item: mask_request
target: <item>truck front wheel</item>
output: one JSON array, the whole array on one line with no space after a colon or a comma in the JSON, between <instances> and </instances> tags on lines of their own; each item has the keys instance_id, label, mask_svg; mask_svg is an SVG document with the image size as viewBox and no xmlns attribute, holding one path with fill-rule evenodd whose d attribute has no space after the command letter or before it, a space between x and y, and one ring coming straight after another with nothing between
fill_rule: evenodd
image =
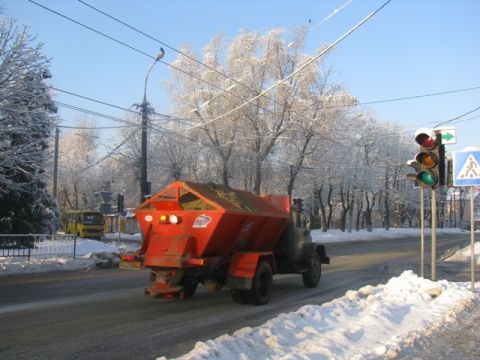
<instances>
[{"instance_id":1,"label":"truck front wheel","mask_svg":"<svg viewBox=\"0 0 480 360\"><path fill-rule=\"evenodd\" d=\"M252 289L248 293L249 300L252 304L257 305L263 305L268 303L270 299L272 291L273 283L273 273L270 264L266 261L260 259L252 284Z\"/></svg>"},{"instance_id":2,"label":"truck front wheel","mask_svg":"<svg viewBox=\"0 0 480 360\"><path fill-rule=\"evenodd\" d=\"M316 252L312 257L309 266L309 270L306 272L302 274L303 284L304 282L305 287L310 288L314 288L318 286L320 280L321 274L321 262L320 257Z\"/></svg>"}]
</instances>

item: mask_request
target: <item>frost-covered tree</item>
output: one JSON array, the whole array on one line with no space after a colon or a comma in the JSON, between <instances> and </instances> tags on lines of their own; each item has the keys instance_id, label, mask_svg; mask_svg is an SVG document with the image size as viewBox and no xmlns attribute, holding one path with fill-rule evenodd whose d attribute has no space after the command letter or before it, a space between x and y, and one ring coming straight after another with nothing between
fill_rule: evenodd
<instances>
[{"instance_id":1,"label":"frost-covered tree","mask_svg":"<svg viewBox=\"0 0 480 360\"><path fill-rule=\"evenodd\" d=\"M328 126L328 122L334 121L335 111L327 111L326 105L346 101L353 105L353 97L346 95L341 99L341 88L328 82L328 76L320 63L312 64L285 81L283 81L297 69L312 58L304 54L306 29L299 29L289 37L281 29L274 29L262 34L243 30L227 47L227 41L220 35L203 48L203 66L191 59L196 56L187 48L183 49L188 56L180 55L174 64L185 71L179 72L174 71L169 86L176 112L183 117L192 116L199 120L195 125L188 124L184 127L191 133L196 131L208 147L209 160L218 164L212 180L236 187L242 187L255 193L277 191L278 179L283 179L283 185L291 195L296 176L302 168L305 159L318 144L318 134ZM272 178L272 172L284 172ZM295 136L295 144L291 143ZM267 90L266 94L259 96Z\"/></svg>"},{"instance_id":2,"label":"frost-covered tree","mask_svg":"<svg viewBox=\"0 0 480 360\"><path fill-rule=\"evenodd\" d=\"M98 161L97 146L97 130L92 126L92 122L85 119L79 119L76 123L76 129L73 129L61 137L59 146L58 199L59 205L62 212L73 209L92 209L96 208L98 202L95 198L95 192L102 190L102 180Z\"/></svg>"},{"instance_id":3,"label":"frost-covered tree","mask_svg":"<svg viewBox=\"0 0 480 360\"><path fill-rule=\"evenodd\" d=\"M46 231L56 214L56 203L46 189L45 170L46 160L52 155L49 151L49 141L55 122L56 109L44 80L51 76L48 70L49 60L41 53L41 44L37 44L26 27L18 27L12 19L4 18L0 23L0 204L0 233L34 233Z\"/></svg>"}]
</instances>

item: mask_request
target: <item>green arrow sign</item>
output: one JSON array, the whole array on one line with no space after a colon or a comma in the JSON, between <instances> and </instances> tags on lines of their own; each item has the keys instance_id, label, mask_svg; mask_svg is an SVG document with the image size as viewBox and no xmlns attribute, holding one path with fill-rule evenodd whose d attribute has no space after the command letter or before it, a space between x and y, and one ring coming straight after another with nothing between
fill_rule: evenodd
<instances>
[{"instance_id":1,"label":"green arrow sign","mask_svg":"<svg viewBox=\"0 0 480 360\"><path fill-rule=\"evenodd\" d=\"M441 128L440 130L439 128L441 134L442 144L454 144L457 142L456 139L456 129L454 128Z\"/></svg>"},{"instance_id":2,"label":"green arrow sign","mask_svg":"<svg viewBox=\"0 0 480 360\"><path fill-rule=\"evenodd\" d=\"M442 133L442 139L443 141L447 141L447 142L453 139L454 137L454 135L448 132L446 133Z\"/></svg>"}]
</instances>

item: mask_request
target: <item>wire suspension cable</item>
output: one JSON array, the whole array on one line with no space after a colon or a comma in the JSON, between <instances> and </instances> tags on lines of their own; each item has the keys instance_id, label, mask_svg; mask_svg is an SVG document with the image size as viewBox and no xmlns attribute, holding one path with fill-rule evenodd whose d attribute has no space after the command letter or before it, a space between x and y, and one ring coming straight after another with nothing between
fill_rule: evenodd
<instances>
[{"instance_id":1,"label":"wire suspension cable","mask_svg":"<svg viewBox=\"0 0 480 360\"><path fill-rule=\"evenodd\" d=\"M305 63L286 77L279 81L256 96L242 104L231 110L213 119L203 123L200 125L204 126L210 123L212 123L228 116L234 113L267 94L280 85L290 79L298 73L310 65L333 48L350 35L365 23L371 18L379 12L388 4L393 0L388 0L362 20L338 39Z\"/></svg>"}]
</instances>

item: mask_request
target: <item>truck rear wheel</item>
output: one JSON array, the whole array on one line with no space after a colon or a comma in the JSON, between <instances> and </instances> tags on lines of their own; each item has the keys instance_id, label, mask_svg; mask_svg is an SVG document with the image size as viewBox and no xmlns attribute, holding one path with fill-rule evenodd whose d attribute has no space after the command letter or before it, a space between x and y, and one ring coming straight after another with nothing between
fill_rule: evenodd
<instances>
[{"instance_id":1,"label":"truck rear wheel","mask_svg":"<svg viewBox=\"0 0 480 360\"><path fill-rule=\"evenodd\" d=\"M266 261L260 259L252 284L252 289L248 293L248 297L250 302L255 305L263 305L268 303L270 299L272 291L273 283L273 275L272 270L270 264Z\"/></svg>"},{"instance_id":2,"label":"truck rear wheel","mask_svg":"<svg viewBox=\"0 0 480 360\"><path fill-rule=\"evenodd\" d=\"M304 282L305 287L310 288L314 288L318 286L320 280L321 274L321 263L320 256L316 253L315 253L310 260L309 269L308 271L302 274L303 284Z\"/></svg>"},{"instance_id":3,"label":"truck rear wheel","mask_svg":"<svg viewBox=\"0 0 480 360\"><path fill-rule=\"evenodd\" d=\"M248 304L248 290L236 289L231 289L231 294L233 301L239 304Z\"/></svg>"},{"instance_id":4,"label":"truck rear wheel","mask_svg":"<svg viewBox=\"0 0 480 360\"><path fill-rule=\"evenodd\" d=\"M183 286L183 291L182 289L184 299L193 297L194 293L195 293L198 286L198 282L195 278L187 276L184 276L180 281L180 285Z\"/></svg>"}]
</instances>

